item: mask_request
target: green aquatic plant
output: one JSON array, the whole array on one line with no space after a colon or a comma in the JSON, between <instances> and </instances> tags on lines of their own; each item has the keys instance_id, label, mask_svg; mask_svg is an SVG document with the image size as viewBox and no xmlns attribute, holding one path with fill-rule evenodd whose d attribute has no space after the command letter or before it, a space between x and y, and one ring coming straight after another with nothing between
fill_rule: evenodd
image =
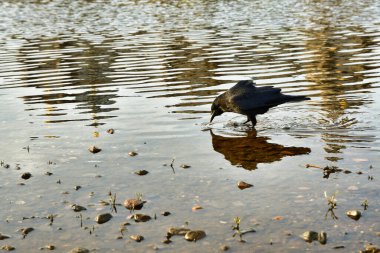
<instances>
[{"instance_id":1,"label":"green aquatic plant","mask_svg":"<svg viewBox=\"0 0 380 253\"><path fill-rule=\"evenodd\" d=\"M143 194L138 192L136 194L136 199L140 201L142 201Z\"/></svg>"},{"instance_id":2,"label":"green aquatic plant","mask_svg":"<svg viewBox=\"0 0 380 253\"><path fill-rule=\"evenodd\" d=\"M327 219L328 214L330 213L331 217L333 220L338 219L334 212L334 208L335 210L337 206L336 194L337 196L338 191L336 191L333 195L329 196L328 196L326 191L325 190L324 195L328 203L329 208L328 209L325 215L325 219Z\"/></svg>"},{"instance_id":3,"label":"green aquatic plant","mask_svg":"<svg viewBox=\"0 0 380 253\"><path fill-rule=\"evenodd\" d=\"M112 194L111 190L109 193L109 198L110 196L109 202L111 206L111 211L115 211L113 212L117 213L116 204L117 206L116 201L116 193L114 194Z\"/></svg>"},{"instance_id":4,"label":"green aquatic plant","mask_svg":"<svg viewBox=\"0 0 380 253\"><path fill-rule=\"evenodd\" d=\"M326 191L325 190L324 195L325 197L328 202L328 206L329 205L331 209L335 209L337 205L336 194L337 196L338 191L336 191L333 195L329 196L328 196Z\"/></svg>"},{"instance_id":5,"label":"green aquatic plant","mask_svg":"<svg viewBox=\"0 0 380 253\"><path fill-rule=\"evenodd\" d=\"M235 225L232 226L232 230L235 230L235 234L234 232L233 236L234 238L237 234L239 236L240 240L240 242L244 242L244 240L242 238L242 233L240 229L241 219L240 217L235 217L234 220Z\"/></svg>"},{"instance_id":6,"label":"green aquatic plant","mask_svg":"<svg viewBox=\"0 0 380 253\"><path fill-rule=\"evenodd\" d=\"M368 204L368 200L366 199L362 202L361 206L363 206L364 210L367 210L369 205Z\"/></svg>"}]
</instances>

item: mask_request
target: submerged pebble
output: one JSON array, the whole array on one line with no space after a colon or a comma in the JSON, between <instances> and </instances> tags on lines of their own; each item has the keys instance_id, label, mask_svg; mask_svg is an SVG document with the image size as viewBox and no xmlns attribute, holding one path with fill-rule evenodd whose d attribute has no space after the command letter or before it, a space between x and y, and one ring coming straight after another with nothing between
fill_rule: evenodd
<instances>
[{"instance_id":1,"label":"submerged pebble","mask_svg":"<svg viewBox=\"0 0 380 253\"><path fill-rule=\"evenodd\" d=\"M90 250L89 250L85 248L77 247L68 252L69 253L90 253Z\"/></svg>"},{"instance_id":2,"label":"submerged pebble","mask_svg":"<svg viewBox=\"0 0 380 253\"><path fill-rule=\"evenodd\" d=\"M164 216L169 216L171 213L169 211L165 211L160 214Z\"/></svg>"},{"instance_id":3,"label":"submerged pebble","mask_svg":"<svg viewBox=\"0 0 380 253\"><path fill-rule=\"evenodd\" d=\"M193 231L188 231L185 235L185 239L189 241L197 241L205 237L206 235L206 233L204 231L200 230L195 230Z\"/></svg>"},{"instance_id":4,"label":"submerged pebble","mask_svg":"<svg viewBox=\"0 0 380 253\"><path fill-rule=\"evenodd\" d=\"M44 249L53 250L55 249L55 246L53 245L46 245L44 248Z\"/></svg>"},{"instance_id":5,"label":"submerged pebble","mask_svg":"<svg viewBox=\"0 0 380 253\"><path fill-rule=\"evenodd\" d=\"M21 177L22 179L26 180L31 178L32 176L32 174L28 172L26 172L22 174Z\"/></svg>"},{"instance_id":6,"label":"submerged pebble","mask_svg":"<svg viewBox=\"0 0 380 253\"><path fill-rule=\"evenodd\" d=\"M140 176L147 175L149 172L145 170L139 170L134 172L135 174Z\"/></svg>"},{"instance_id":7,"label":"submerged pebble","mask_svg":"<svg viewBox=\"0 0 380 253\"><path fill-rule=\"evenodd\" d=\"M92 153L95 153L93 154L100 152L101 150L101 149L95 146L90 146L88 150Z\"/></svg>"},{"instance_id":8,"label":"submerged pebble","mask_svg":"<svg viewBox=\"0 0 380 253\"><path fill-rule=\"evenodd\" d=\"M199 205L196 205L192 207L192 211L196 211L202 209L203 209L203 207Z\"/></svg>"},{"instance_id":9,"label":"submerged pebble","mask_svg":"<svg viewBox=\"0 0 380 253\"><path fill-rule=\"evenodd\" d=\"M183 236L188 232L191 230L189 228L177 227L172 227L168 229L168 233L172 235L178 235Z\"/></svg>"},{"instance_id":10,"label":"submerged pebble","mask_svg":"<svg viewBox=\"0 0 380 253\"><path fill-rule=\"evenodd\" d=\"M144 240L144 237L141 235L131 235L130 238L135 241L138 242L142 242L140 241Z\"/></svg>"},{"instance_id":11,"label":"submerged pebble","mask_svg":"<svg viewBox=\"0 0 380 253\"><path fill-rule=\"evenodd\" d=\"M224 245L220 246L220 248L221 251L225 251L229 250L230 247L227 245Z\"/></svg>"},{"instance_id":12,"label":"submerged pebble","mask_svg":"<svg viewBox=\"0 0 380 253\"><path fill-rule=\"evenodd\" d=\"M34 228L30 227L26 228L24 228L20 229L20 231L24 237L28 234L34 230Z\"/></svg>"},{"instance_id":13,"label":"submerged pebble","mask_svg":"<svg viewBox=\"0 0 380 253\"><path fill-rule=\"evenodd\" d=\"M361 253L380 253L380 248L376 245L366 245L364 250L358 252Z\"/></svg>"},{"instance_id":14,"label":"submerged pebble","mask_svg":"<svg viewBox=\"0 0 380 253\"><path fill-rule=\"evenodd\" d=\"M305 232L300 236L305 240L305 241L310 243L315 240L318 240L318 233L314 231L307 231Z\"/></svg>"},{"instance_id":15,"label":"submerged pebble","mask_svg":"<svg viewBox=\"0 0 380 253\"><path fill-rule=\"evenodd\" d=\"M357 220L359 220L361 216L361 212L357 210L350 210L346 212L346 215L352 219Z\"/></svg>"},{"instance_id":16,"label":"submerged pebble","mask_svg":"<svg viewBox=\"0 0 380 253\"><path fill-rule=\"evenodd\" d=\"M239 181L237 185L239 189L243 190L244 189L252 187L254 185L245 182L243 181Z\"/></svg>"},{"instance_id":17,"label":"submerged pebble","mask_svg":"<svg viewBox=\"0 0 380 253\"><path fill-rule=\"evenodd\" d=\"M74 212L78 212L82 211L87 210L85 207L75 204L74 203L71 207Z\"/></svg>"},{"instance_id":18,"label":"submerged pebble","mask_svg":"<svg viewBox=\"0 0 380 253\"><path fill-rule=\"evenodd\" d=\"M321 231L318 235L318 240L322 245L323 243L323 245L327 243L327 233L323 231Z\"/></svg>"},{"instance_id":19,"label":"submerged pebble","mask_svg":"<svg viewBox=\"0 0 380 253\"><path fill-rule=\"evenodd\" d=\"M0 240L2 240L10 238L10 236L0 233Z\"/></svg>"},{"instance_id":20,"label":"submerged pebble","mask_svg":"<svg viewBox=\"0 0 380 253\"><path fill-rule=\"evenodd\" d=\"M96 217L95 220L98 224L102 224L108 222L113 216L109 213L103 213L105 214L101 214Z\"/></svg>"},{"instance_id":21,"label":"submerged pebble","mask_svg":"<svg viewBox=\"0 0 380 253\"><path fill-rule=\"evenodd\" d=\"M15 247L14 247L10 245L6 244L7 245L4 245L0 248L3 250L7 251L11 251L15 250Z\"/></svg>"},{"instance_id":22,"label":"submerged pebble","mask_svg":"<svg viewBox=\"0 0 380 253\"><path fill-rule=\"evenodd\" d=\"M138 155L138 153L133 151L132 151L128 153L128 155L133 157L134 156Z\"/></svg>"},{"instance_id":23,"label":"submerged pebble","mask_svg":"<svg viewBox=\"0 0 380 253\"><path fill-rule=\"evenodd\" d=\"M313 241L318 241L322 244L326 244L327 240L327 233L323 231L322 231L319 233L318 233L314 231L305 231L301 236L305 241L311 243Z\"/></svg>"},{"instance_id":24,"label":"submerged pebble","mask_svg":"<svg viewBox=\"0 0 380 253\"><path fill-rule=\"evenodd\" d=\"M134 214L130 216L129 217L129 218L134 220L136 222L146 222L150 220L152 218L148 215L142 214Z\"/></svg>"},{"instance_id":25,"label":"submerged pebble","mask_svg":"<svg viewBox=\"0 0 380 253\"><path fill-rule=\"evenodd\" d=\"M129 210L141 210L145 202L147 201L143 201L139 199L128 199L124 201L124 206Z\"/></svg>"},{"instance_id":26,"label":"submerged pebble","mask_svg":"<svg viewBox=\"0 0 380 253\"><path fill-rule=\"evenodd\" d=\"M112 129L108 129L107 132L107 133L112 134L114 134L115 130L111 128Z\"/></svg>"}]
</instances>

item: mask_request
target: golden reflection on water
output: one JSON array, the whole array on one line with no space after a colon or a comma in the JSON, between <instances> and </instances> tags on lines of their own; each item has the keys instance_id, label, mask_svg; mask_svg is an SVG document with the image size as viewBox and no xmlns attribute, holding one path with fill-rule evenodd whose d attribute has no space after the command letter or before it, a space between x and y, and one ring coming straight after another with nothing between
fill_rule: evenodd
<instances>
[{"instance_id":1,"label":"golden reflection on water","mask_svg":"<svg viewBox=\"0 0 380 253\"><path fill-rule=\"evenodd\" d=\"M368 135L357 138L358 133L350 133L354 128L374 130L375 126L361 124L362 111L373 103L372 93L378 86L378 32L370 24L362 25L351 18L357 7L340 1L297 3L302 13L296 16L284 8L293 4L289 2L246 3L255 7L258 14L254 15L233 2L222 4L218 1L201 1L191 5L189 1L136 1L129 4L116 1L113 6L103 6L101 2L94 4L109 8L107 19L97 9L87 8L80 3L76 5L64 4L68 8L84 8L87 15L80 18L75 17L72 24L61 23L73 27L52 36L36 36L31 39L20 36L4 38L1 60L6 66L0 73L3 80L0 89L27 88L21 97L30 112L34 112L47 124L75 121L81 121L90 126L106 125L107 119L117 117L122 110L117 102L124 90L130 90L134 93L151 99L161 99L170 112L183 115L182 119L202 120L207 116L211 102L217 95L230 87L239 79L256 76L259 85L275 85L287 93L310 95L314 100L303 105L298 117L310 119L301 126L311 128L313 133L321 135L328 160L337 161L349 142L375 142L376 136ZM135 25L127 26L128 21L109 23L112 14L115 22L121 16ZM138 16L134 9L144 4L144 17ZM56 13L66 20L65 12L59 4L53 7L59 9ZM363 10L373 5L370 0L358 4ZM277 109L297 112L298 106ZM272 116L273 125L279 125ZM131 17L122 16L127 12ZM55 30L55 26L45 28ZM283 20L289 21L285 26Z\"/></svg>"}]
</instances>

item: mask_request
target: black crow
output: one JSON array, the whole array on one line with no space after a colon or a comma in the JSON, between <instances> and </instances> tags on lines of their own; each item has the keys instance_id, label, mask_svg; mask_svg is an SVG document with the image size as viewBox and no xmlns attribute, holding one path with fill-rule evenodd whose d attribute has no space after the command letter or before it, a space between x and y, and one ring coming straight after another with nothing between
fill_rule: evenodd
<instances>
[{"instance_id":1,"label":"black crow","mask_svg":"<svg viewBox=\"0 0 380 253\"><path fill-rule=\"evenodd\" d=\"M248 120L244 123L251 121L254 127L257 124L256 115L265 113L272 107L288 102L296 102L310 99L309 97L303 96L286 95L281 93L281 89L270 86L256 87L252 80L245 80L237 82L237 84L216 98L212 104L211 111L212 116L210 122L217 116L218 116L225 112L231 112L246 115Z\"/></svg>"}]
</instances>

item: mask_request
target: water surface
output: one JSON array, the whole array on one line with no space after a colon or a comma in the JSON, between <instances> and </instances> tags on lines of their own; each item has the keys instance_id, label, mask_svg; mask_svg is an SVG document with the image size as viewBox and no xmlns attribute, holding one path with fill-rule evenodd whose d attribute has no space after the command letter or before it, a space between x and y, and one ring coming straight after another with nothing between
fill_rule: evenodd
<instances>
[{"instance_id":1,"label":"water surface","mask_svg":"<svg viewBox=\"0 0 380 253\"><path fill-rule=\"evenodd\" d=\"M356 252L367 244L378 242L380 200L378 194L379 163L380 5L378 1L201 1L17 1L5 0L0 3L0 139L1 181L0 233L10 235L2 244L11 244L20 252L40 252L39 248L52 243L61 253L79 245L100 252L148 252L157 247L166 252L218 252L220 245L230 245L230 252L276 252L329 252L336 246L345 246L341 251ZM209 126L210 106L215 97L240 80L254 77L258 86L273 85L288 94L311 96L311 101L282 105L259 117L256 131L243 124L245 117L229 113L224 114ZM99 205L100 200L109 200L109 191L116 193L118 204L140 192L147 202L142 212L158 218L146 223L132 224L120 240L120 224L126 221L129 211L120 206L109 223L98 225L94 220L97 214L111 211L111 207ZM162 244L168 227L186 225L191 228L205 230L208 237L196 243L190 243L177 236L170 245ZM307 230L327 231L328 244L306 243L297 236ZM243 236L247 243L238 242L231 229L234 217L240 217L242 229L254 227L257 232ZM338 204L334 212L338 219L332 219L324 194L325 190L330 197L336 191ZM342 171L325 176L321 168L306 168L306 164L339 167ZM351 209L361 210L364 216L358 221L351 220L344 213ZM79 214L71 210L72 203L88 207L83 213L81 228ZM30 226L36 229L23 239L17 229ZM142 234L146 239L139 244L128 239L131 234ZM241 180L254 184L253 188L239 190L236 185ZM103 149L100 153L92 154L87 150L93 144ZM149 170L149 175L139 177L132 172L142 169ZM31 172L33 177L27 181L20 178L23 172ZM363 210L362 204L367 199L369 204L368 210ZM43 217L55 215L53 224ZM161 216L162 211L171 211L171 216ZM116 129L112 136L105 131L110 128ZM200 205L204 209L192 211L194 205ZM188 169L180 168L181 163L191 165ZM138 156L128 156L131 151L137 152ZM283 220L272 220L279 215Z\"/></svg>"}]
</instances>

